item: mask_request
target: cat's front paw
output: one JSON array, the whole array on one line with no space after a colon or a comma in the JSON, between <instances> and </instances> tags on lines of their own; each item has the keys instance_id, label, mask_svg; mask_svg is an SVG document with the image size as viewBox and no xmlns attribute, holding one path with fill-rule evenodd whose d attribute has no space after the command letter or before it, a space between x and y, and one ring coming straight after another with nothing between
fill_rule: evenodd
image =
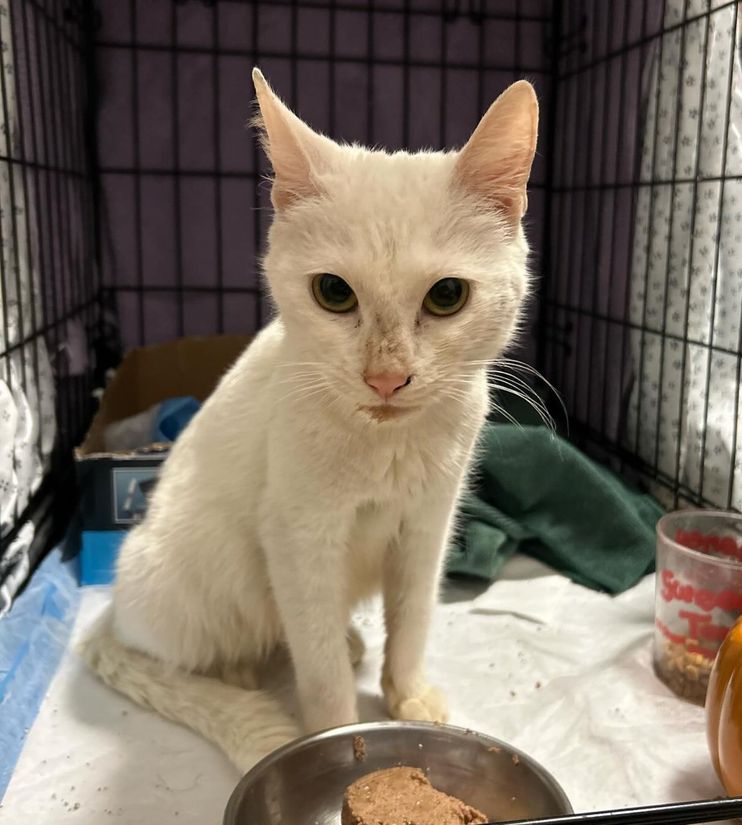
<instances>
[{"instance_id":1,"label":"cat's front paw","mask_svg":"<svg viewBox=\"0 0 742 825\"><path fill-rule=\"evenodd\" d=\"M447 701L444 694L437 688L430 685L424 684L409 695L402 695L392 688L386 688L385 693L388 710L392 718L399 720L432 722L445 723L449 717Z\"/></svg>"}]
</instances>

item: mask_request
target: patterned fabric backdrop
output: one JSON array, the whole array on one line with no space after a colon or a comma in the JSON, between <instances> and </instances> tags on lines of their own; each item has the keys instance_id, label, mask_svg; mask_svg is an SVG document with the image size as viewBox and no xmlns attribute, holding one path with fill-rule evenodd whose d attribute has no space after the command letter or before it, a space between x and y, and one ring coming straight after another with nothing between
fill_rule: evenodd
<instances>
[{"instance_id":1,"label":"patterned fabric backdrop","mask_svg":"<svg viewBox=\"0 0 742 825\"><path fill-rule=\"evenodd\" d=\"M631 338L635 377L627 430L628 447L650 465L688 489L699 492L698 500L712 506L742 508L742 483L738 431L740 424L739 367L742 284L742 179L742 77L737 43L739 32L738 6L718 0L711 1L712 15L705 16L709 0L667 0L664 37L658 45L649 80L648 104L643 142L633 258L630 315L633 328ZM686 27L679 24L698 15L699 19Z\"/></svg>"},{"instance_id":2,"label":"patterned fabric backdrop","mask_svg":"<svg viewBox=\"0 0 742 825\"><path fill-rule=\"evenodd\" d=\"M28 214L32 199L27 189L31 183L14 160L18 155L17 115L13 44L10 31L8 0L0 0L0 46L2 57L0 124L0 536L6 536L38 487L52 451L55 436L54 387L50 362L43 336L35 334L44 324L38 270L31 262L39 260L33 217ZM0 617L7 611L14 593L27 574L29 549L34 533L33 523L25 523L0 560Z\"/></svg>"}]
</instances>

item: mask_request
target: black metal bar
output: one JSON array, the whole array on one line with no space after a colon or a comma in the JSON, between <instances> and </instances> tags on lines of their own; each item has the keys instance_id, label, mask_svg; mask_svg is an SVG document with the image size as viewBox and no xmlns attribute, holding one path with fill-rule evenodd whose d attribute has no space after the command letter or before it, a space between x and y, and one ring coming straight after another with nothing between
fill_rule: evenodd
<instances>
[{"instance_id":1,"label":"black metal bar","mask_svg":"<svg viewBox=\"0 0 742 825\"><path fill-rule=\"evenodd\" d=\"M728 494L726 503L727 509L732 509L734 498L736 474L737 472L737 457L739 433L739 414L733 415L733 424L732 441L730 453ZM740 394L740 385L742 382L742 304L741 302L738 321L738 337L736 359L735 389L733 410L739 410Z\"/></svg>"},{"instance_id":2,"label":"black metal bar","mask_svg":"<svg viewBox=\"0 0 742 825\"><path fill-rule=\"evenodd\" d=\"M517 81L522 76L522 38L521 11L520 4L516 4L515 9L514 32L514 54L513 81Z\"/></svg>"},{"instance_id":3,"label":"black metal bar","mask_svg":"<svg viewBox=\"0 0 742 825\"><path fill-rule=\"evenodd\" d=\"M375 57L375 0L369 0L366 22L367 28L367 41L366 48L367 52L365 61L366 67L367 89L366 128L366 144L370 147L374 146L375 134L374 124L375 104L375 79L374 75Z\"/></svg>"},{"instance_id":4,"label":"black metal bar","mask_svg":"<svg viewBox=\"0 0 742 825\"><path fill-rule=\"evenodd\" d=\"M16 17L12 1L8 6L8 22L15 66L14 75L14 90L17 109L16 113L18 142L23 184L23 206L25 217L25 237L29 274L30 279L39 274L32 236L32 206L29 200L29 191L36 186L36 180L32 179L31 170L27 162L25 121L20 74L19 47L20 43L16 29L21 26L20 19ZM45 324L45 304L40 300L41 320L36 316L37 296L32 283L30 312L31 320L31 336L33 347L33 365L35 384L39 405L42 392L40 374L38 326ZM43 456L43 449L45 422L40 415L36 441L36 448L41 460ZM10 141L10 132L6 129L6 140ZM10 346L6 336L5 347ZM39 297L43 299L43 289ZM13 175L13 168L8 171ZM30 69L26 65L25 72Z\"/></svg>"},{"instance_id":5,"label":"black metal bar","mask_svg":"<svg viewBox=\"0 0 742 825\"><path fill-rule=\"evenodd\" d=\"M218 293L217 286L207 286L192 284L175 285L171 284L159 284L131 285L121 284L113 286L107 286L103 288L109 292L136 292L140 290L144 292L173 293L177 294L184 293ZM239 286L224 284L220 290L226 294L245 294L256 295L260 293L259 287L249 285Z\"/></svg>"},{"instance_id":6,"label":"black metal bar","mask_svg":"<svg viewBox=\"0 0 742 825\"><path fill-rule=\"evenodd\" d=\"M513 821L508 825L691 825L695 823L716 822L742 815L742 796L724 799L704 800L603 811L567 815L536 819L526 819Z\"/></svg>"},{"instance_id":7,"label":"black metal bar","mask_svg":"<svg viewBox=\"0 0 742 825\"><path fill-rule=\"evenodd\" d=\"M49 158L47 128L47 119L42 113L47 112L44 96L44 86L42 79L43 55L47 53L41 51L40 25L36 17L28 13L33 6L22 4L23 20L22 26L24 54L30 56L32 52L30 33L30 19L34 20L34 44L37 60L27 66L29 74L28 91L34 161L32 167L36 174L35 189L35 210L39 226L38 234L42 282L40 286L45 308L44 315L46 325L50 323L52 318L58 318L60 311L56 293L57 269L51 245L50 232L43 231L51 218L52 208L50 173L54 170L48 162ZM52 360L59 351L59 328L54 325L42 330L42 334L54 332L50 356ZM34 79L30 72L33 65L41 92L40 100L36 100ZM45 197L43 207L41 200L41 171L46 173L44 177L44 187ZM45 283L50 283L50 289L46 290Z\"/></svg>"},{"instance_id":8,"label":"black metal bar","mask_svg":"<svg viewBox=\"0 0 742 825\"><path fill-rule=\"evenodd\" d=\"M624 51L647 45L685 26L701 20L713 14L737 4L740 0L727 0L727 2L699 14L685 18L682 22L665 27L664 25L658 33L646 34L637 40L622 46L622 49L612 51L594 61L589 61L570 71L560 75L558 80L562 81L579 73L589 71L601 62L614 58Z\"/></svg>"},{"instance_id":9,"label":"black metal bar","mask_svg":"<svg viewBox=\"0 0 742 825\"><path fill-rule=\"evenodd\" d=\"M637 206L636 199L639 194L638 188L634 188L632 203L632 219L629 232L629 243L630 257L628 261L628 271L625 278L622 309L623 317L626 322L621 327L620 352L619 385L622 408L624 400L622 396L627 383L626 379L627 369L632 368L632 362L629 357L630 341L628 334L631 328L629 323L632 282L637 275L633 272L633 256L636 240L637 229L635 215ZM635 118L635 127L633 139L637 155L634 165L636 171L641 169L642 159L642 146L641 137L643 123L638 111ZM642 95L644 67L646 60L640 58L640 64L637 71L637 78L635 92L635 101L641 101ZM641 35L644 38L649 26L649 4L644 3L642 12ZM646 48L639 46L641 58L646 58ZM623 459L619 455L619 470L624 471ZM625 410L621 408L619 413L625 416ZM625 434L619 430L618 438Z\"/></svg>"},{"instance_id":10,"label":"black metal bar","mask_svg":"<svg viewBox=\"0 0 742 825\"><path fill-rule=\"evenodd\" d=\"M0 367L4 367L0 375L3 375L9 391L12 395L14 387L12 361L9 350L11 346L11 327L9 302L10 282L10 276L7 270L4 255L0 253L0 310L2 315L3 343L5 350L2 354L0 362ZM14 445L11 446L11 457L13 474L16 475L17 461ZM2 219L0 222L0 250L4 249L5 243ZM13 522L18 523L18 504L17 496L14 505ZM4 103L2 112L5 124L9 124L7 108ZM6 127L6 141L10 149L10 129ZM23 343L18 344L22 347ZM1 70L0 74L4 74Z\"/></svg>"},{"instance_id":11,"label":"black metal bar","mask_svg":"<svg viewBox=\"0 0 742 825\"><path fill-rule=\"evenodd\" d=\"M140 132L139 93L139 49L131 49L131 76L132 92L131 96L132 144L134 167L132 181L134 189L133 220L134 220L136 281L140 288L137 297L137 338L140 345L144 345L147 341L145 321L144 294L142 288L145 284L142 221L142 191ZM129 0L131 34L132 42L136 42L138 33L138 0Z\"/></svg>"},{"instance_id":12,"label":"black metal bar","mask_svg":"<svg viewBox=\"0 0 742 825\"><path fill-rule=\"evenodd\" d=\"M403 7L404 11L402 21L403 43L402 78L402 116L403 120L402 141L402 145L405 149L409 148L410 140L410 19L410 0L403 0ZM445 54L441 57L445 61Z\"/></svg>"},{"instance_id":13,"label":"black metal bar","mask_svg":"<svg viewBox=\"0 0 742 825\"><path fill-rule=\"evenodd\" d=\"M439 131L438 148L443 150L446 146L447 128L447 73L446 69L451 67L446 62L448 47L448 39L447 20L444 14L440 22L440 50L438 67L440 71L440 83L439 87L440 97Z\"/></svg>"},{"instance_id":14,"label":"black metal bar","mask_svg":"<svg viewBox=\"0 0 742 825\"><path fill-rule=\"evenodd\" d=\"M46 322L38 328L37 335L41 336L45 336L64 327L69 320L79 316L86 311L97 305L99 296L97 292L90 296L80 304L73 306L67 311L51 320ZM29 342L25 341L20 341L15 344L10 346L2 353L3 357L8 354L21 350ZM126 288L126 291L137 289L134 286ZM125 289L121 287L117 289Z\"/></svg>"},{"instance_id":15,"label":"black metal bar","mask_svg":"<svg viewBox=\"0 0 742 825\"><path fill-rule=\"evenodd\" d=\"M171 61L171 103L172 107L171 118L174 167L179 173L180 169L180 134L179 130L180 116L180 93L179 89L178 8L174 3L171 8L170 27L170 37L172 46ZM175 277L177 288L177 301L176 312L178 337L182 337L185 331L184 316L183 285L182 213L182 196L180 175L176 174L173 178L174 202L175 260Z\"/></svg>"},{"instance_id":16,"label":"black metal bar","mask_svg":"<svg viewBox=\"0 0 742 825\"><path fill-rule=\"evenodd\" d=\"M486 0L480 4L478 15L481 19L495 21L513 21L516 13L498 8L498 4ZM439 17L445 13L446 0L434 0L429 5L424 5L416 0L414 10L415 15L423 17ZM332 5L339 11L363 12L375 4L372 0L366 0L366 4L344 2L340 1ZM322 10L326 10L332 4L332 0L301 0L302 8ZM550 15L546 13L523 12L520 17L525 21L546 23L550 21ZM399 5L388 4L378 7L378 11L391 15L402 16L404 12ZM257 0L257 1L274 6L290 6L293 0ZM228 0L229 3L251 6L256 4L256 0Z\"/></svg>"},{"instance_id":17,"label":"black metal bar","mask_svg":"<svg viewBox=\"0 0 742 825\"><path fill-rule=\"evenodd\" d=\"M591 190L584 190L582 200L582 231L577 230L581 251L576 275L577 283L577 301L581 308L585 299L583 292L586 271L588 275L588 288L590 275L596 283L599 277L594 266L588 266L588 252L594 237L598 236L595 242L596 253L600 261L600 210L591 208ZM592 346L584 348L582 338L582 324L577 322L575 332L575 350L574 365L575 371L572 387L572 399L569 408L579 415L580 392L583 388L578 376L584 376L585 391L588 399L592 380ZM593 153L603 145L595 147L592 132L595 113L591 112L586 121L587 150L584 154L585 160L585 184L589 183L593 176ZM593 2L592 13L592 28L590 40L591 55L599 51L598 37L600 29L600 7L604 11L609 7ZM592 344L592 332L596 324L595 312L596 308L594 301L584 318L590 322L590 344ZM588 72L588 100L595 101L595 72ZM587 402L582 419L588 421L590 417L590 406ZM580 361L587 360L587 371L582 369ZM595 286L591 296L596 297Z\"/></svg>"},{"instance_id":18,"label":"black metal bar","mask_svg":"<svg viewBox=\"0 0 742 825\"><path fill-rule=\"evenodd\" d=\"M45 40L45 49L38 54L46 71L43 87L48 95L41 115L48 140L46 145L47 161L50 157L57 166L65 164L61 155L61 142L58 137L64 125L60 119L62 115L58 104L54 69L55 53L59 46L59 41L54 35L55 28L48 16L43 16L35 22L43 29ZM50 211L47 231L50 241L50 250L56 265L55 287L59 301L55 314L67 315L70 305L67 299L67 294L62 236L61 181L57 176L49 176L50 190ZM68 443L71 439L73 413L70 393L64 391L69 385L69 366L66 354L60 345L56 353L58 420L63 443ZM61 328L61 345L66 344L67 324Z\"/></svg>"},{"instance_id":19,"label":"black metal bar","mask_svg":"<svg viewBox=\"0 0 742 825\"><path fill-rule=\"evenodd\" d=\"M560 86L555 80L558 73L559 58L557 49L552 46L559 42L561 34L561 24L563 13L562 0L554 0L552 11L552 19L549 39L552 44L550 60L551 76L549 83L549 105L548 114L542 134L545 145L541 150L545 157L545 198L542 247L541 252L541 278L538 287L539 304L537 309L538 313L536 363L539 370L545 373L547 369L546 357L548 338L548 330L553 321L546 309L546 299L549 295L554 278L552 248L556 241L554 234L555 214L556 133L557 115L561 101Z\"/></svg>"},{"instance_id":20,"label":"black metal bar","mask_svg":"<svg viewBox=\"0 0 742 825\"><path fill-rule=\"evenodd\" d=\"M68 31L67 27L60 23L56 16L48 10L47 5L39 0L24 0L24 2L30 6L36 11L37 15L43 16L47 25L52 28L56 36L65 41L70 47L81 51L81 44L75 41Z\"/></svg>"},{"instance_id":21,"label":"black metal bar","mask_svg":"<svg viewBox=\"0 0 742 825\"><path fill-rule=\"evenodd\" d=\"M336 65L338 61L336 54L336 4L334 0L330 0L329 19L329 47L328 76L328 110L329 132L331 138L337 138L336 130L337 126L336 121Z\"/></svg>"},{"instance_id":22,"label":"black metal bar","mask_svg":"<svg viewBox=\"0 0 742 825\"><path fill-rule=\"evenodd\" d=\"M60 114L61 133L58 133L57 143L62 154L62 165L69 167L74 165L73 129L75 125L70 121L73 110L71 96L71 80L69 76L69 63L67 59L68 50L57 37L53 51L55 62L55 97ZM83 290L80 271L74 253L72 242L72 225L75 208L69 180L61 179L59 182L61 190L61 211L62 253L66 263L65 270L68 274L69 300L70 305L78 304L82 297Z\"/></svg>"},{"instance_id":23,"label":"black metal bar","mask_svg":"<svg viewBox=\"0 0 742 825\"><path fill-rule=\"evenodd\" d=\"M607 326L597 317L603 282L603 255L611 239L604 243L604 232L608 232L604 225L608 198L608 194L591 190L593 198L597 200L597 210L594 235L595 241L590 272L593 280L590 301L591 318L588 334L586 383L585 420L590 421L594 415L593 406L593 391L600 388L604 391L607 384L606 365L609 343ZM595 17L594 38L597 44L599 30L603 29L605 40L599 47L604 52L608 52L610 48L611 25L613 21L604 16L609 7L593 4ZM608 109L610 98L611 63L602 64L603 76L602 94L598 91L603 106L602 117L604 128L609 127L611 115ZM604 179L608 168L608 153L605 141L598 142L596 162L598 182ZM594 375L594 367L602 341L603 351L603 379L600 383ZM625 28L628 15L627 6L622 4L623 20L622 27ZM594 128L591 124L591 146L595 141ZM608 292L607 299L610 300L610 279L608 279ZM607 269L611 269L609 254ZM604 410L601 405L598 418ZM613 205L615 217L615 194Z\"/></svg>"},{"instance_id":24,"label":"black metal bar","mask_svg":"<svg viewBox=\"0 0 742 825\"><path fill-rule=\"evenodd\" d=\"M90 254L86 257L89 282L100 298L93 320L95 339L95 380L103 382L109 359L115 357L115 353L108 353L106 345L106 327L104 311L102 304L102 288L104 278L102 248L102 230L106 212L101 190L98 138L99 85L95 37L100 19L95 0L83 0L82 63L81 69L84 103L83 118L87 181L85 219Z\"/></svg>"},{"instance_id":25,"label":"black metal bar","mask_svg":"<svg viewBox=\"0 0 742 825\"><path fill-rule=\"evenodd\" d=\"M699 497L697 490L682 483L677 487L674 478L671 474L666 473L649 462L644 460L633 451L612 439L607 438L585 422L573 421L571 425L571 437L589 453L595 446L602 453L615 457L621 464L623 471L630 470L639 475L644 480L658 486L658 493L664 490L673 492L679 502L687 503L699 507L718 507L718 503L710 500Z\"/></svg>"},{"instance_id":26,"label":"black metal bar","mask_svg":"<svg viewBox=\"0 0 742 825\"><path fill-rule=\"evenodd\" d=\"M606 314L610 313L613 302L613 288L615 268L615 253L617 242L619 200L618 193L614 191L613 196L612 228L610 233L607 259L609 260L607 277L608 291L606 303ZM603 377L601 389L600 414L600 431L605 433L609 397L608 393L609 381L607 377L611 348L608 326L605 325L605 343L603 363ZM626 105L626 98L628 71L627 66L629 52L624 52L620 59L620 87L616 118L618 123L623 122ZM624 145L625 129L618 129L614 178L618 179ZM621 31L621 42L626 43L629 36L630 9L624 4L623 9L623 23ZM609 101L611 96L609 64L606 64L606 84L604 88L605 101ZM620 406L622 386L620 382L617 387L613 386L613 397ZM629 270L624 274L627 287L630 282L630 269L631 259L629 259ZM601 173L601 179L605 179L608 172L606 155L606 164ZM622 336L619 357L623 356L623 334ZM605 50L609 51L610 38ZM626 302L624 302L624 312L626 312ZM595 306L598 297L594 297ZM624 376L619 372L622 380Z\"/></svg>"},{"instance_id":27,"label":"black metal bar","mask_svg":"<svg viewBox=\"0 0 742 825\"><path fill-rule=\"evenodd\" d=\"M261 280L261 272L256 253L261 250L262 230L262 223L260 199L260 194L257 183L261 162L261 152L257 139L253 135L253 147L252 158L253 168L252 175L256 182L253 188L252 208L253 214L254 250L253 262L255 286L259 287ZM259 12L258 3L254 1L251 5L251 54L253 66L257 66L260 57L259 44ZM263 313L262 297L258 291L255 304L256 325L259 329L262 325Z\"/></svg>"},{"instance_id":28,"label":"black metal bar","mask_svg":"<svg viewBox=\"0 0 742 825\"><path fill-rule=\"evenodd\" d=\"M711 386L712 358L714 351L717 289L718 285L721 244L721 235L723 230L725 179L719 182L719 192L717 204L717 223L716 242L710 300L710 314L708 331L709 339L709 346L707 350L706 378L703 407L703 425L701 433L700 457L701 455L698 489L699 495L703 497L706 462L706 445L708 430ZM727 81L726 105L722 143L721 168L723 172L727 167L732 104L734 97L734 72L737 56L737 28L739 5L735 4L732 11L733 16L729 46L729 65ZM735 417L739 412L735 410ZM690 303L690 291L688 297Z\"/></svg>"},{"instance_id":29,"label":"black metal bar","mask_svg":"<svg viewBox=\"0 0 742 825\"><path fill-rule=\"evenodd\" d=\"M73 293L73 303L80 304L84 299L87 286L85 281L86 269L82 233L85 229L81 201L78 196L78 189L75 180L65 179L63 182L66 202L65 221L66 242L69 270L71 274ZM69 165L84 164L82 128L82 109L77 106L76 96L79 85L76 81L75 68L72 61L73 51L68 45L59 50L60 67L59 72L62 104L66 111L65 142ZM76 444L82 436L87 422L92 389L90 365L81 365L81 373L75 376L73 387L74 420L71 430ZM89 356L90 346L85 315L81 314L77 320ZM81 59L77 56L74 63L79 65Z\"/></svg>"},{"instance_id":30,"label":"black metal bar","mask_svg":"<svg viewBox=\"0 0 742 825\"><path fill-rule=\"evenodd\" d=\"M647 285L652 244L654 240L654 228L656 212L656 188L652 186L650 190L649 215L645 249L646 272L644 274L644 288L638 370L637 393L637 408L634 432L634 449L639 453L642 422L642 409L644 397L643 388L647 323L647 315L649 302ZM665 38L660 37L657 52L657 70L655 100L655 118L652 154L651 180L655 181L659 150L659 130L662 119L660 115L660 108L662 84L662 68ZM662 22L663 28L666 15L666 0L662 0Z\"/></svg>"},{"instance_id":31,"label":"black metal bar","mask_svg":"<svg viewBox=\"0 0 742 825\"><path fill-rule=\"evenodd\" d=\"M172 50L168 46L148 43L136 44L102 40L97 42L100 49L128 50L133 49L142 51L169 54ZM367 60L366 56L334 54L331 61L338 64L363 65ZM178 51L182 54L213 55L216 50L207 46L190 45L179 47ZM326 63L328 59L327 55L297 51L295 59L308 62ZM261 49L260 58L289 60L295 58L289 52ZM454 69L478 71L480 67L476 62L467 63L458 61L450 61L445 64L447 69ZM375 65L394 67L404 67L404 61L377 55L374 59ZM416 68L441 68L440 62L424 59L410 60L410 66ZM513 66L506 63L488 63L481 67L485 71L512 72ZM528 64L522 67L524 73L536 76L546 74L542 66ZM217 53L222 56L244 57L244 51L223 46Z\"/></svg>"},{"instance_id":32,"label":"black metal bar","mask_svg":"<svg viewBox=\"0 0 742 825\"><path fill-rule=\"evenodd\" d=\"M660 341L660 347L656 418L654 437L654 464L659 466L661 435L663 393L664 385L664 364L669 296L674 227L675 223L674 216L675 200L678 186L675 182L670 190L669 224L666 251L666 260ZM681 122L682 99L687 62L681 58L675 104L675 121L671 136L672 146L672 178L676 178L678 169L679 133ZM680 27L680 54L685 55L687 25ZM688 16L688 0L684 0L683 20ZM657 119L661 120L661 113L657 112ZM707 43L703 46L705 53ZM649 259L647 263L649 269Z\"/></svg>"},{"instance_id":33,"label":"black metal bar","mask_svg":"<svg viewBox=\"0 0 742 825\"><path fill-rule=\"evenodd\" d=\"M594 317L601 321L617 325L631 330L640 331L644 330L655 331L640 324L629 321L623 316L618 317L599 312L595 313L588 309L571 304L563 303L547 299L546 303L551 307L569 314L580 315L584 317ZM684 343L688 343L706 349L710 344L701 340L688 338L687 335L679 335L666 331L666 335L669 339ZM735 350L722 347L714 347L715 351L724 354L733 355L737 354Z\"/></svg>"},{"instance_id":34,"label":"black metal bar","mask_svg":"<svg viewBox=\"0 0 742 825\"><path fill-rule=\"evenodd\" d=\"M612 191L624 189L635 190L644 187L650 187L673 186L679 184L687 184L719 181L724 180L742 180L742 175L728 174L723 175L686 177L681 176L665 179L658 177L648 181L638 179L622 182L600 182L589 185L583 185L563 187L558 187L554 190L559 193L563 192L600 191Z\"/></svg>"},{"instance_id":35,"label":"black metal bar","mask_svg":"<svg viewBox=\"0 0 742 825\"><path fill-rule=\"evenodd\" d=\"M556 90L552 103L554 109L553 122L550 132L553 143L548 149L551 159L555 157L558 147L560 159L559 164L552 160L552 179L548 192L550 201L546 211L550 216L548 225L550 244L548 250L549 267L545 271L547 279L543 288L541 301L544 313L541 323L546 335L558 322L558 314L548 312L547 302L558 300L560 296L560 287L568 275L564 270L566 237L571 218L573 198L565 197L569 154L566 150L567 130L567 120L569 112L574 106L574 82L556 83L560 57L555 36L551 38L552 71L553 75L552 81ZM550 348L547 367L546 337L543 341L543 370L556 386L562 387L564 347L554 346ZM572 5L558 2L554 12L559 15L555 22L560 32L569 28ZM557 228L555 234L552 228L555 224ZM556 220L552 215L556 211Z\"/></svg>"},{"instance_id":36,"label":"black metal bar","mask_svg":"<svg viewBox=\"0 0 742 825\"><path fill-rule=\"evenodd\" d=\"M579 101L591 99L592 78L590 73L578 75L576 85L577 104L575 108L575 118L574 129L571 133L572 141L572 156L571 179L575 179L578 174L578 165L581 159L584 166L586 182L588 178L590 152L585 150L580 141L580 135L586 135L589 143L590 114L585 106L579 105ZM576 296L577 305L581 307L581 294L582 270L578 269L581 253L584 249L587 203L583 197L583 210L580 224L576 218L572 207L569 225L569 240L566 257L566 272L569 280L566 286L567 294L571 288ZM565 398L569 415L574 415L577 393L578 374L580 353L579 344L575 342L570 359L563 359L560 384L560 390ZM579 0L579 16L587 21L586 0ZM579 323L575 323L575 338L579 337ZM573 193L570 198L571 203L577 200ZM568 384L572 390L567 400ZM567 366L569 366L569 381L567 377ZM577 288L571 287L574 282Z\"/></svg>"},{"instance_id":37,"label":"black metal bar","mask_svg":"<svg viewBox=\"0 0 742 825\"><path fill-rule=\"evenodd\" d=\"M83 7L84 12L80 22L76 27L80 31L81 49L80 54L68 46L63 50L64 68L67 78L67 99L70 113L77 114L69 125L69 146L70 162L80 168L85 168L89 124L86 123L86 112L82 97L84 82L83 67L90 62L93 12L89 4ZM77 274L78 303L83 303L91 290L96 291L94 263L88 245L92 223L85 207L89 200L84 194L90 191L91 179L87 179L84 185L78 180L68 178L64 181L70 205L70 226L73 219L79 228L79 232L70 233L70 247L74 255L73 265ZM93 364L88 363L76 382L77 404L75 427L75 443L79 441L85 431L92 406L93 374ZM96 311L92 305L86 304L79 317L89 352L92 348ZM69 453L66 462L71 463ZM69 514L64 514L65 523Z\"/></svg>"},{"instance_id":38,"label":"black metal bar","mask_svg":"<svg viewBox=\"0 0 742 825\"><path fill-rule=\"evenodd\" d=\"M38 171L45 171L65 176L68 176L79 179L87 179L86 171L58 166L52 164L42 163L31 159L23 160L6 155L0 154L0 161L12 166L24 167Z\"/></svg>"},{"instance_id":39,"label":"black metal bar","mask_svg":"<svg viewBox=\"0 0 742 825\"><path fill-rule=\"evenodd\" d=\"M62 263L62 285L63 307L67 308L79 304L81 297L80 273L77 267L72 246L72 226L74 205L71 200L68 180L57 179L57 226L59 234L59 252ZM72 166L72 142L70 117L71 111L69 92L69 79L65 77L65 64L66 40L55 36L52 40L51 88L59 117L55 144L58 150L57 161L64 166ZM68 436L70 440L76 439L84 409L83 386L78 376L74 374L61 390L66 398ZM67 335L69 340L71 328L68 324ZM76 322L80 325L81 319L76 317ZM68 359L71 351L66 349Z\"/></svg>"},{"instance_id":40,"label":"black metal bar","mask_svg":"<svg viewBox=\"0 0 742 825\"><path fill-rule=\"evenodd\" d=\"M14 320L17 340L26 344L23 289L21 281L21 270L18 231L18 207L19 200L16 195L15 174L13 168L8 168L8 188L10 203L2 205L3 210L10 209L10 228L11 236L9 240L12 247L12 256L10 262L12 276L6 269L2 274L2 298L4 309L5 342L6 346L10 343L9 335ZM13 138L8 99L8 82L6 76L8 64L3 59L0 63L0 110L3 122L6 126L5 135L6 145L10 155L13 150L12 144ZM28 386L24 353L22 350L19 362L19 377L22 390L26 395ZM14 280L16 308L8 307L11 291L11 279ZM11 375L13 366L9 358L7 368L9 387L12 391ZM0 239L0 250L3 246L2 239ZM15 317L11 318L11 310Z\"/></svg>"},{"instance_id":41,"label":"black metal bar","mask_svg":"<svg viewBox=\"0 0 742 825\"><path fill-rule=\"evenodd\" d=\"M479 23L477 41L477 116L480 117L484 114L485 109L485 105L489 105L490 101L486 104L484 98L484 84L485 72L483 68L485 61L485 24L483 19L479 19ZM441 21L442 26L445 21Z\"/></svg>"},{"instance_id":42,"label":"black metal bar","mask_svg":"<svg viewBox=\"0 0 742 825\"><path fill-rule=\"evenodd\" d=\"M291 108L296 112L298 108L298 4L297 0L292 0L290 8L290 92L289 100Z\"/></svg>"},{"instance_id":43,"label":"black metal bar","mask_svg":"<svg viewBox=\"0 0 742 825\"><path fill-rule=\"evenodd\" d=\"M215 264L217 289L219 293L217 299L217 330L220 335L224 332L224 302L223 298L224 286L224 240L222 206L222 177L221 124L221 96L219 51L220 45L220 6L218 2L213 4L212 13L212 39L215 53L212 60L211 70L212 72L213 106L212 135L214 147L214 161L215 165L214 186L216 237L216 259Z\"/></svg>"},{"instance_id":44,"label":"black metal bar","mask_svg":"<svg viewBox=\"0 0 742 825\"><path fill-rule=\"evenodd\" d=\"M689 327L693 276L693 261L695 250L695 230L698 213L698 186L696 182L692 186L692 205L689 233L690 241L688 255L688 267L686 303L683 328L684 332L681 357L679 397L678 408L678 434L675 458L675 476L674 485L676 506L678 499L678 491L680 487L683 422L686 414L685 405L685 379L689 342L687 338L687 331ZM705 92L707 61L703 60L700 96L696 135L696 148L694 164L694 170L697 176L700 168L701 146L705 100ZM709 16L705 15L705 42L708 46L708 31L710 24ZM707 8L710 8L711 0L707 0Z\"/></svg>"}]
</instances>

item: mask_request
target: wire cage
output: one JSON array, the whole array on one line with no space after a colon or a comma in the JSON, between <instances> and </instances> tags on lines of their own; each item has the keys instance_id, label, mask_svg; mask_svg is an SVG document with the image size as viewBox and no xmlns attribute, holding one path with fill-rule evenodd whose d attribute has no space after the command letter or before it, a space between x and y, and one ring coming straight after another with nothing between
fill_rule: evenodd
<instances>
[{"instance_id":1,"label":"wire cage","mask_svg":"<svg viewBox=\"0 0 742 825\"><path fill-rule=\"evenodd\" d=\"M666 0L659 2L563 4L562 40L579 44L560 58L553 77L557 111L548 194L548 260L543 272L540 366L565 396L575 437L592 451L639 475L670 507L683 503L740 510L742 498L738 439L742 286L737 250L740 240L740 110L739 3L720 0Z\"/></svg>"},{"instance_id":2,"label":"wire cage","mask_svg":"<svg viewBox=\"0 0 742 825\"><path fill-rule=\"evenodd\" d=\"M738 1L696 0L317 0L0 0L0 37L3 59L0 77L0 451L0 586L12 592L70 514L71 456L95 408L93 392L126 349L185 335L255 331L270 312L260 289L257 262L269 217L265 162L245 124L251 109L250 68L259 64L279 92L312 126L340 140L414 150L461 145L490 101L511 81L525 76L535 84L542 107L539 146L530 186L527 225L537 292L521 345L522 359L537 367L565 398L571 437L591 453L652 488L667 503L742 508L738 434L742 323L738 255L742 169Z\"/></svg>"}]
</instances>

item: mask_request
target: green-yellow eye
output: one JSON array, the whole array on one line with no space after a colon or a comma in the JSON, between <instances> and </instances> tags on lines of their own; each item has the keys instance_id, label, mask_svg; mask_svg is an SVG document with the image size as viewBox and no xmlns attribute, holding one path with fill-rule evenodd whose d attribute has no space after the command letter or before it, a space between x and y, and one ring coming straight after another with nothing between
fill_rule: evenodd
<instances>
[{"instance_id":1,"label":"green-yellow eye","mask_svg":"<svg viewBox=\"0 0 742 825\"><path fill-rule=\"evenodd\" d=\"M458 312L465 304L469 295L469 286L467 282L457 278L449 277L440 280L433 285L425 297L423 304L425 310L436 316L449 316Z\"/></svg>"},{"instance_id":2,"label":"green-yellow eye","mask_svg":"<svg viewBox=\"0 0 742 825\"><path fill-rule=\"evenodd\" d=\"M358 304L357 298L351 287L341 277L328 273L322 273L314 277L312 281L312 292L318 304L325 310L336 313L344 313L353 310Z\"/></svg>"}]
</instances>

